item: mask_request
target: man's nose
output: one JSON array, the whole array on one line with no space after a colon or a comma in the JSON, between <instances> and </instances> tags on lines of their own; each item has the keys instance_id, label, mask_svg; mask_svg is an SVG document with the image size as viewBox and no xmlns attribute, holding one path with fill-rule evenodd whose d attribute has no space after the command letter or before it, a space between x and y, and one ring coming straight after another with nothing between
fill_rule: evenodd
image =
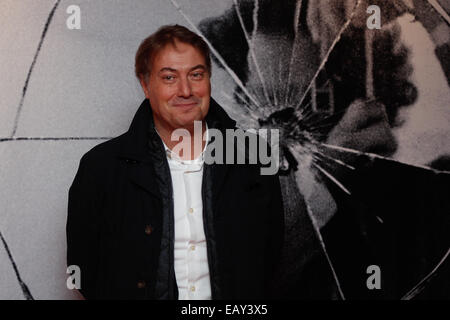
<instances>
[{"instance_id":1,"label":"man's nose","mask_svg":"<svg viewBox=\"0 0 450 320\"><path fill-rule=\"evenodd\" d=\"M180 96L186 98L190 97L192 95L192 91L191 84L188 79L181 79L181 81L179 81L178 94Z\"/></svg>"}]
</instances>

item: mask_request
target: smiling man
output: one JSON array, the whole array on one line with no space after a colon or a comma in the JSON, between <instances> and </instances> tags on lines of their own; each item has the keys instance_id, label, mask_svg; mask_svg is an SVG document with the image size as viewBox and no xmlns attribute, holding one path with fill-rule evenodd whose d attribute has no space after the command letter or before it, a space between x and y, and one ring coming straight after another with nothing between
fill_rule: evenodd
<instances>
[{"instance_id":1,"label":"smiling man","mask_svg":"<svg viewBox=\"0 0 450 320\"><path fill-rule=\"evenodd\" d=\"M155 127L165 144L171 149L179 142L171 139L172 131L181 128L187 129L192 136L194 136L194 121L202 121L208 113L210 101L211 87L209 79L211 68L207 46L198 40L197 47L181 41L174 37L164 47L159 50L152 48L153 42L163 42L168 35L164 33L155 34L154 40L142 43L136 64L136 71L146 96L149 100L153 111ZM194 148L191 148L193 155L181 155L185 158L195 157L199 155L194 153ZM150 62L153 72L145 74ZM203 123L202 135L205 131L207 126ZM148 49L156 51L145 53ZM140 57L147 57L145 60Z\"/></svg>"},{"instance_id":2,"label":"smiling man","mask_svg":"<svg viewBox=\"0 0 450 320\"><path fill-rule=\"evenodd\" d=\"M205 164L204 155L212 145L208 139L208 130L214 129L224 133L228 129L235 129L235 123L211 97L211 66L209 48L202 38L184 27L176 25L163 27L142 42L136 54L135 70L146 97L135 115L129 130L121 136L96 146L83 156L69 193L67 229L67 263L81 268L81 292L86 299L245 299L270 297L273 272L277 263L283 236L283 212L278 175L260 175L261 164ZM188 133L191 144L200 139L202 148L192 148L190 153L175 152L178 141L172 139L174 132L181 129ZM202 130L194 130L196 123L200 123Z\"/></svg>"}]
</instances>

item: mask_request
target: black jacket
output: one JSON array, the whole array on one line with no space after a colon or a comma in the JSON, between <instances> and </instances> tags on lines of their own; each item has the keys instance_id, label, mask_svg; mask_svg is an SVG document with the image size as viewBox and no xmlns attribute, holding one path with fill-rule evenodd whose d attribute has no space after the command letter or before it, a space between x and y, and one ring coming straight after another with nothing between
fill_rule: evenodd
<instances>
[{"instance_id":1,"label":"black jacket","mask_svg":"<svg viewBox=\"0 0 450 320\"><path fill-rule=\"evenodd\" d=\"M87 299L178 299L178 293L173 265L174 225L171 176L162 142L155 130L149 101L145 99L136 114L128 131L120 136L96 146L82 157L79 168L69 192L67 231L67 265L78 265L81 270L81 293ZM230 299L263 298L269 296L273 270L277 262L283 235L283 210L278 176L260 176L260 165L204 164L202 191L203 212L212 294L212 299ZM228 128L235 128L235 123L212 98L206 121L209 127L223 131Z\"/></svg>"}]
</instances>

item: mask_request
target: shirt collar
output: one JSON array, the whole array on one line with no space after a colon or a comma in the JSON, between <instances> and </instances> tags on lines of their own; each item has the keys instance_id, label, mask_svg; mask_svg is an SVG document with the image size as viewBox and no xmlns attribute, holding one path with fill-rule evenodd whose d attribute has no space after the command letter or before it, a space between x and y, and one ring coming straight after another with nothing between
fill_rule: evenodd
<instances>
[{"instance_id":1,"label":"shirt collar","mask_svg":"<svg viewBox=\"0 0 450 320\"><path fill-rule=\"evenodd\" d=\"M190 160L184 160L182 159L175 153L169 148L167 146L164 141L159 134L155 126L155 129L156 132L160 138L163 144L167 158L169 162L170 163L174 163L186 166L187 165L200 165L202 166L204 162L204 156L209 140L209 131L207 123L205 121L206 129L206 142L204 147L201 153L196 159Z\"/></svg>"}]
</instances>

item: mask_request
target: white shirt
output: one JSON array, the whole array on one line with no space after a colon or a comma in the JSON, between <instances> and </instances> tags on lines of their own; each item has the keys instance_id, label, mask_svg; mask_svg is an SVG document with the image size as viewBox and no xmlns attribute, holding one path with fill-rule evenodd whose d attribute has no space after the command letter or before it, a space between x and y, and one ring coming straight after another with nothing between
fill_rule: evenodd
<instances>
[{"instance_id":1,"label":"white shirt","mask_svg":"<svg viewBox=\"0 0 450 320\"><path fill-rule=\"evenodd\" d=\"M191 160L182 160L166 146L163 141L166 152L172 179L174 208L174 218L175 224L174 231L174 266L179 296L179 300L211 300L211 288L209 270L207 255L207 247L203 224L202 187L203 167L204 161L203 156L205 149L197 159Z\"/></svg>"}]
</instances>

